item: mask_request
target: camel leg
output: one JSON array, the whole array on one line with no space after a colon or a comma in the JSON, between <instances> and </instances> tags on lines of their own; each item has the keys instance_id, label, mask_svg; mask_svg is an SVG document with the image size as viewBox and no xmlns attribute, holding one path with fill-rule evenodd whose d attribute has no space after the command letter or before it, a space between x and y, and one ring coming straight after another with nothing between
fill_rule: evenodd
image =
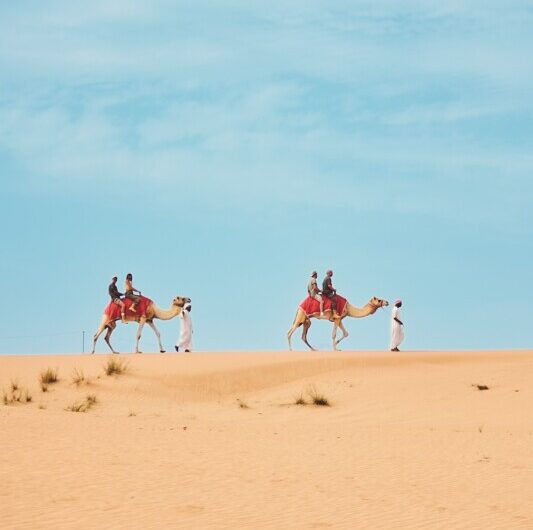
<instances>
[{"instance_id":1,"label":"camel leg","mask_svg":"<svg viewBox=\"0 0 533 530\"><path fill-rule=\"evenodd\" d=\"M292 351L292 349L291 338L294 332L301 324L302 323L298 323L295 321L289 330L287 334L288 343L289 347L289 350Z\"/></svg>"},{"instance_id":2,"label":"camel leg","mask_svg":"<svg viewBox=\"0 0 533 530\"><path fill-rule=\"evenodd\" d=\"M139 326L137 332L136 340L135 353L143 353L139 351L139 344L142 334L142 330L146 321L146 317L141 317L139 321Z\"/></svg>"},{"instance_id":3,"label":"camel leg","mask_svg":"<svg viewBox=\"0 0 533 530\"><path fill-rule=\"evenodd\" d=\"M147 321L148 325L152 328L157 338L159 346L160 353L165 353L165 351L162 345L160 337L160 333L158 329L156 327L154 322L152 321Z\"/></svg>"},{"instance_id":4,"label":"camel leg","mask_svg":"<svg viewBox=\"0 0 533 530\"><path fill-rule=\"evenodd\" d=\"M349 334L345 328L341 319L338 323L338 327L342 332L342 337L340 337L337 341L336 338L336 330L335 328L334 345L334 349L337 350L337 345L343 340L349 336ZM337 327L337 323L335 323L335 327Z\"/></svg>"},{"instance_id":5,"label":"camel leg","mask_svg":"<svg viewBox=\"0 0 533 530\"><path fill-rule=\"evenodd\" d=\"M303 324L302 339L307 346L313 351L316 351L316 349L310 345L310 344L307 339L307 335L308 331L311 326L311 322L310 319L306 319L306 320Z\"/></svg>"},{"instance_id":6,"label":"camel leg","mask_svg":"<svg viewBox=\"0 0 533 530\"><path fill-rule=\"evenodd\" d=\"M116 327L116 323L113 321L108 324L108 329L104 338L109 347L114 354L118 353L120 352L115 351L112 346L110 341L111 335Z\"/></svg>"},{"instance_id":7,"label":"camel leg","mask_svg":"<svg viewBox=\"0 0 533 530\"><path fill-rule=\"evenodd\" d=\"M97 341L99 337L106 328L109 322L105 314L100 325L97 330L93 336L93 347L91 353L92 354L94 354Z\"/></svg>"},{"instance_id":8,"label":"camel leg","mask_svg":"<svg viewBox=\"0 0 533 530\"><path fill-rule=\"evenodd\" d=\"M291 338L295 330L303 324L307 318L299 308L296 315L291 327L287 333L288 344L289 346L289 350L292 351L292 349Z\"/></svg>"}]
</instances>

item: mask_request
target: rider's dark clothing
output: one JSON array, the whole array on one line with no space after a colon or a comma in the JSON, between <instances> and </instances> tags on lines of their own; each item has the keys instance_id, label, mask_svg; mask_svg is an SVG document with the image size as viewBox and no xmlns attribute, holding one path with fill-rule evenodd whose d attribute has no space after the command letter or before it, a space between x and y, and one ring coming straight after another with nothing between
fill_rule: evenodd
<instances>
[{"instance_id":1,"label":"rider's dark clothing","mask_svg":"<svg viewBox=\"0 0 533 530\"><path fill-rule=\"evenodd\" d=\"M331 277L327 276L323 281L322 288L322 294L331 300L331 307L333 311L336 311L337 306L336 293L332 285Z\"/></svg>"},{"instance_id":2,"label":"rider's dark clothing","mask_svg":"<svg viewBox=\"0 0 533 530\"><path fill-rule=\"evenodd\" d=\"M116 283L111 283L108 288L108 291L110 296L113 301L120 298L122 295L123 297L123 293L120 293L117 288Z\"/></svg>"}]
</instances>

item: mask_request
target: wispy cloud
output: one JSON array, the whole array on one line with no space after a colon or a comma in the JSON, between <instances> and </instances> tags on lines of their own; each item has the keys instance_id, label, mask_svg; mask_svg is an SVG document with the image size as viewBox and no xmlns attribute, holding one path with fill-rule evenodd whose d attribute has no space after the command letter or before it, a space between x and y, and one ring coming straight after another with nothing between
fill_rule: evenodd
<instances>
[{"instance_id":1,"label":"wispy cloud","mask_svg":"<svg viewBox=\"0 0 533 530\"><path fill-rule=\"evenodd\" d=\"M24 179L58 192L65 181L82 187L105 181L112 191L121 192L124 183L184 188L203 201L220 200L260 205L272 201L300 203L311 200L301 190L328 181L338 191L330 206L356 204L358 208L380 210L385 195L395 208L460 215L465 209L455 207L463 178L487 194L505 173L508 192L522 205L524 179L532 171L532 157L517 150L516 141L497 134L498 150L483 129L485 121L527 120L533 111L529 96L533 81L532 65L525 51L532 43L533 14L524 2L483 4L485 9L457 2L359 2L273 2L268 10L243 2L226 2L223 7L204 2L189 3L159 2L98 2L82 6L60 1L43 13L37 3L31 12L11 3L0 22L0 147L12 160ZM509 216L510 202L500 201L491 214ZM483 217L484 207L474 200L470 210ZM422 175L434 184L424 185Z\"/></svg>"}]
</instances>

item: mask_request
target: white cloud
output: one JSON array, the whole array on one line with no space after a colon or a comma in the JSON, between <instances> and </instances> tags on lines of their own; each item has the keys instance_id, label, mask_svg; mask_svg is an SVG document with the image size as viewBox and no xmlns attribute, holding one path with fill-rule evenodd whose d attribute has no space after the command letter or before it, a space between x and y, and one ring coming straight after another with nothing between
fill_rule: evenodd
<instances>
[{"instance_id":1,"label":"white cloud","mask_svg":"<svg viewBox=\"0 0 533 530\"><path fill-rule=\"evenodd\" d=\"M533 165L531 156L520 152L502 136L498 151L472 137L462 127L481 118L500 118L532 111L529 96L533 75L526 50L531 43L531 12L519 1L502 7L495 1L480 9L457 2L335 2L312 2L274 2L266 9L248 3L230 2L216 8L210 3L137 2L97 3L80 6L59 1L44 12L36 5L33 11L10 5L0 23L0 147L12 157L34 185L60 191L64 181L84 187L106 182L119 193L125 183L171 190L178 187L203 200L263 205L272 200L297 204L314 200L305 190L326 182L337 191L331 205L379 210L387 197L393 209L463 216L464 210L454 195L462 178L478 187L480 195L489 195L503 173L509 182L506 200L498 202L491 213L504 217L532 191L519 192ZM475 215L485 216L485 206L470 195ZM451 133L447 142L440 140L443 128ZM433 184L424 184L419 175L425 175Z\"/></svg>"}]
</instances>

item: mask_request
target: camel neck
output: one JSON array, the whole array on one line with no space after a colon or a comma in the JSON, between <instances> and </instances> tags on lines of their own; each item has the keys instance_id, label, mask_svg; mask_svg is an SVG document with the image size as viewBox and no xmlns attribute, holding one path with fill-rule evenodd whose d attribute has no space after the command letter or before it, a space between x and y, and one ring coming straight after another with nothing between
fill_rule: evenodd
<instances>
[{"instance_id":1,"label":"camel neck","mask_svg":"<svg viewBox=\"0 0 533 530\"><path fill-rule=\"evenodd\" d=\"M176 306L172 306L168 310L164 310L154 305L154 317L161 320L169 320L180 314L183 308Z\"/></svg>"},{"instance_id":2,"label":"camel neck","mask_svg":"<svg viewBox=\"0 0 533 530\"><path fill-rule=\"evenodd\" d=\"M348 303L347 315L351 317L358 318L366 317L375 313L377 309L376 307L369 303L361 308L358 308Z\"/></svg>"}]
</instances>

